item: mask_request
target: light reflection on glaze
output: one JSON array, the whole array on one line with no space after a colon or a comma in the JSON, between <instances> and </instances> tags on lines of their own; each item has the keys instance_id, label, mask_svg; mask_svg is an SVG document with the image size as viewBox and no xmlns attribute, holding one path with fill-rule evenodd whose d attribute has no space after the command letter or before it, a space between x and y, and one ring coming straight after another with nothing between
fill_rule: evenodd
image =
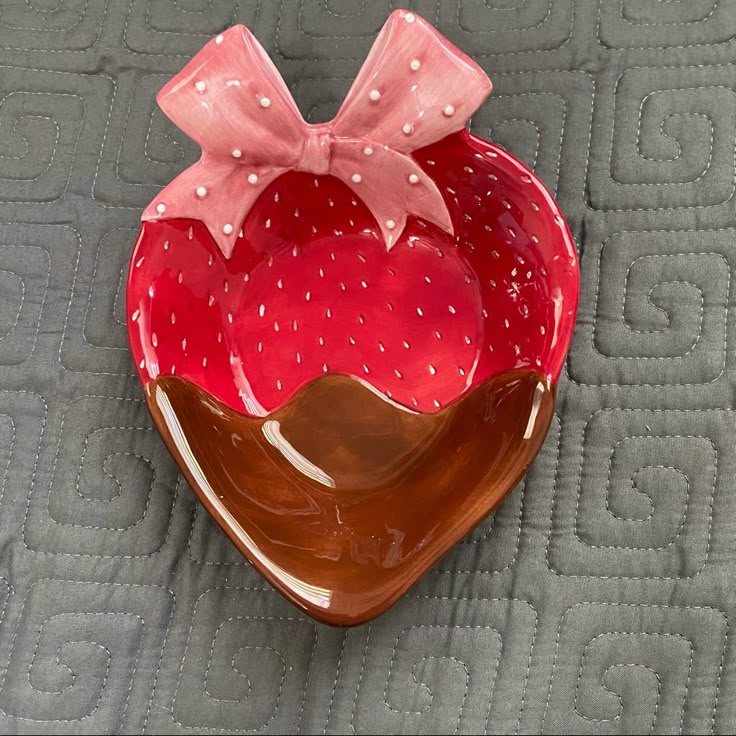
<instances>
[{"instance_id":1,"label":"light reflection on glaze","mask_svg":"<svg viewBox=\"0 0 736 736\"><path fill-rule=\"evenodd\" d=\"M509 371L488 380L448 407L430 415L410 411L377 395L352 378L328 375L309 383L283 408L264 419L237 413L189 382L178 377L162 377L146 386L149 408L166 443L200 499L236 545L280 592L309 614L330 624L353 625L373 618L394 602L435 560L494 509L518 481L540 447L552 417L555 387L541 375L528 371Z\"/></svg>"}]
</instances>

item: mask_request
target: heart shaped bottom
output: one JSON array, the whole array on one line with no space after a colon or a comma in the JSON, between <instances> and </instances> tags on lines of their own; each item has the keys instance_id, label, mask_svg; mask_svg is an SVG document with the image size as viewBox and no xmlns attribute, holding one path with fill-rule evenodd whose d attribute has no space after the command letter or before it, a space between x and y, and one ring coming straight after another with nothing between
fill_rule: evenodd
<instances>
[{"instance_id":1,"label":"heart shaped bottom","mask_svg":"<svg viewBox=\"0 0 736 736\"><path fill-rule=\"evenodd\" d=\"M383 397L357 379L329 374L306 385L285 406L263 419L237 413L194 384L176 376L161 377L146 384L147 405L166 444L204 505L238 548L283 595L314 618L335 625L358 625L383 612L454 544L489 514L518 482L542 444L553 415L556 387L544 376L524 369L498 373L439 412L429 414L415 413Z\"/></svg>"}]
</instances>

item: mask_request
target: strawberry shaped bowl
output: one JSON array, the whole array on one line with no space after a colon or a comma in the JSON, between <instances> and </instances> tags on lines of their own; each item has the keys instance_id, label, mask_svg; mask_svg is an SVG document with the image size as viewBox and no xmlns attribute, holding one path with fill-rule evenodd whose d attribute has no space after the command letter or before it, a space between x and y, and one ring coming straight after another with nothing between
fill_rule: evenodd
<instances>
[{"instance_id":1,"label":"strawberry shaped bowl","mask_svg":"<svg viewBox=\"0 0 736 736\"><path fill-rule=\"evenodd\" d=\"M335 119L325 124L306 124L274 65L247 27L235 26L210 41L158 94L160 108L203 149L201 158L166 187L146 209L131 261L127 291L127 314L130 345L153 419L167 446L203 505L244 555L291 602L318 620L337 625L362 624L384 611L440 557L492 511L520 479L544 440L554 410L555 386L568 349L577 307L579 272L574 242L553 198L531 171L502 149L467 132L465 124L492 89L486 73L417 15L397 10L387 20Z\"/></svg>"}]
</instances>

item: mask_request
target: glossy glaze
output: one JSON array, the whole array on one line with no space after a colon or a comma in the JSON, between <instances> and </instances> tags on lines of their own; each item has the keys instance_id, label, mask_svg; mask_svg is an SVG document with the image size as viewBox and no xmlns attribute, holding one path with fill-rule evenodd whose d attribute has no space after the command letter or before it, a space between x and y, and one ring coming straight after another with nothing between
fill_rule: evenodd
<instances>
[{"instance_id":1,"label":"glossy glaze","mask_svg":"<svg viewBox=\"0 0 736 736\"><path fill-rule=\"evenodd\" d=\"M145 386L149 409L170 450L203 503L231 539L270 582L295 604L320 621L347 626L367 621L385 610L439 557L497 506L519 479L541 446L553 413L555 389L548 379L531 371L519 370L495 375L444 410L430 414L409 411L377 394L355 379L327 375L306 385L288 404L266 418L252 418L232 410L190 382L174 377L161 377Z\"/></svg>"}]
</instances>

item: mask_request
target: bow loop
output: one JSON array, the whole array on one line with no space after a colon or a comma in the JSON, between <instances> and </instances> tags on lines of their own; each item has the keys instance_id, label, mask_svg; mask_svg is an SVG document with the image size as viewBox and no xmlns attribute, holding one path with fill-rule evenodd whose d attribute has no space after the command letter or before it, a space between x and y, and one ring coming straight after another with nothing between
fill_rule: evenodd
<instances>
[{"instance_id":1,"label":"bow loop","mask_svg":"<svg viewBox=\"0 0 736 736\"><path fill-rule=\"evenodd\" d=\"M478 65L437 32L433 27L412 13L397 10L389 18L381 30L334 120L335 136L365 137L381 141L394 150L407 153L435 142L462 128L492 90L490 79Z\"/></svg>"},{"instance_id":2,"label":"bow loop","mask_svg":"<svg viewBox=\"0 0 736 736\"><path fill-rule=\"evenodd\" d=\"M209 42L158 94L159 105L173 122L202 147L201 159L173 180L143 212L142 220L194 217L203 221L226 258L233 250L243 220L268 184L288 170L301 170L317 175L330 174L340 179L360 197L373 214L389 248L397 241L410 214L424 218L452 233L453 227L446 203L433 181L418 165L410 153L461 129L492 88L484 71L414 13L395 10L384 25L334 121L314 126L305 122L281 76L255 37L243 26L235 26Z\"/></svg>"},{"instance_id":3,"label":"bow loop","mask_svg":"<svg viewBox=\"0 0 736 736\"><path fill-rule=\"evenodd\" d=\"M243 164L292 166L304 136L304 121L280 74L258 41L246 27L240 25L229 29L209 42L157 95L157 102L166 115L210 156L219 156Z\"/></svg>"}]
</instances>

